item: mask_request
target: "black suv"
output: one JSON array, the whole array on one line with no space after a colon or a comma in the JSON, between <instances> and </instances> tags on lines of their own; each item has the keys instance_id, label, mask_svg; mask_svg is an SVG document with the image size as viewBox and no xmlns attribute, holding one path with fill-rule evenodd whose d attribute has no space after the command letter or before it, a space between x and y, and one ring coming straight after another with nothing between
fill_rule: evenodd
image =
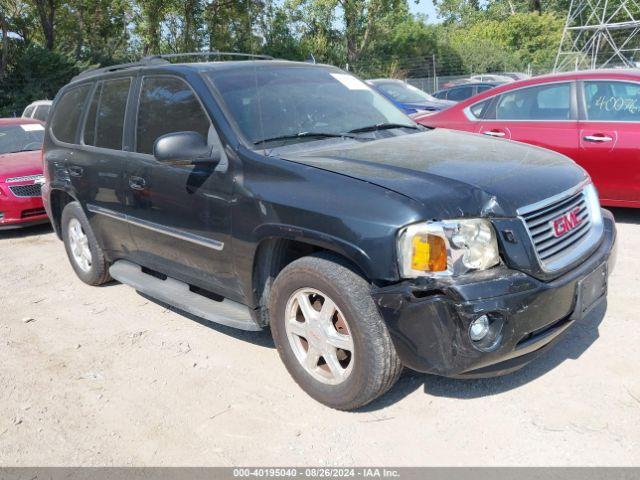
<instances>
[{"instance_id":1,"label":"black suv","mask_svg":"<svg viewBox=\"0 0 640 480\"><path fill-rule=\"evenodd\" d=\"M616 235L612 215L600 208L597 194L584 170L565 157L539 148L471 134L420 127L360 80L332 66L262 59L177 64L156 56L136 63L83 73L58 92L46 132L44 151L46 184L42 188L47 211L79 278L93 286L115 279L163 303L214 322L246 330L270 328L280 356L295 381L315 399L333 408L354 410L390 390L404 366L423 372L456 377L492 376L514 371L547 349L566 329L604 299Z\"/></svg>"}]
</instances>

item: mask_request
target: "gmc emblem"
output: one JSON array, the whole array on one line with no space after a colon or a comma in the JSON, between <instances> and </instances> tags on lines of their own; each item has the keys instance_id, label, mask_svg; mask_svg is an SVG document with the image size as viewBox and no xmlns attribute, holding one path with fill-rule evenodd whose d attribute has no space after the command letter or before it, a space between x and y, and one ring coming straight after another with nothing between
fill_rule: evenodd
<instances>
[{"instance_id":1,"label":"gmc emblem","mask_svg":"<svg viewBox=\"0 0 640 480\"><path fill-rule=\"evenodd\" d=\"M553 233L556 238L564 235L578 226L582 221L578 216L580 209L579 207L575 207L572 211L568 212L557 218L550 221L553 231Z\"/></svg>"}]
</instances>

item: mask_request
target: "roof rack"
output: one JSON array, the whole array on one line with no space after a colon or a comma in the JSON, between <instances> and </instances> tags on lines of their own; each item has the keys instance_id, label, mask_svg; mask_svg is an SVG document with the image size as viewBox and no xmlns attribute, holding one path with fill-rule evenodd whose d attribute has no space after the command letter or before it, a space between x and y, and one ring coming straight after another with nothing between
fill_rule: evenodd
<instances>
[{"instance_id":1,"label":"roof rack","mask_svg":"<svg viewBox=\"0 0 640 480\"><path fill-rule=\"evenodd\" d=\"M140 61L115 65L99 68L88 69L75 76L72 80L76 80L99 74L128 69L129 68L152 65L165 64L169 63L168 59L188 57L213 56L221 57L222 56L231 56L263 60L274 60L273 56L255 54L214 51L208 52L196 52L154 55L143 57Z\"/></svg>"},{"instance_id":2,"label":"roof rack","mask_svg":"<svg viewBox=\"0 0 640 480\"><path fill-rule=\"evenodd\" d=\"M274 60L274 57L267 55L231 52L215 51L211 51L207 52L193 52L183 53L165 54L161 54L144 57L143 60L154 60L161 59L163 60L175 58L207 56L215 56L219 57L224 56L231 56L264 60Z\"/></svg>"}]
</instances>

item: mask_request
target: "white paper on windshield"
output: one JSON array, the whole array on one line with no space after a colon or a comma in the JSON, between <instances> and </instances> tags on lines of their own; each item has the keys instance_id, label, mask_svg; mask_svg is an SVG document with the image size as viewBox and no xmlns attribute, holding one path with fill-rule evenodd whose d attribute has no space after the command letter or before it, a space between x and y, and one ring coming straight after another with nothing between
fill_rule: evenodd
<instances>
[{"instance_id":1,"label":"white paper on windshield","mask_svg":"<svg viewBox=\"0 0 640 480\"><path fill-rule=\"evenodd\" d=\"M19 126L25 131L37 131L44 130L44 127L40 124L23 124Z\"/></svg>"},{"instance_id":2,"label":"white paper on windshield","mask_svg":"<svg viewBox=\"0 0 640 480\"><path fill-rule=\"evenodd\" d=\"M352 90L368 90L369 88L365 83L354 77L350 75L337 73L330 73L330 75L341 83L349 89Z\"/></svg>"}]
</instances>

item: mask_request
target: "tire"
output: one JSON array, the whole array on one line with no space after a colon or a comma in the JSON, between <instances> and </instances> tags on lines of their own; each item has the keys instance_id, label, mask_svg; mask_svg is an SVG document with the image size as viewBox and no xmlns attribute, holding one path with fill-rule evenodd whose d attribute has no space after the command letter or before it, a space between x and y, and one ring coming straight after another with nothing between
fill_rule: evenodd
<instances>
[{"instance_id":1,"label":"tire","mask_svg":"<svg viewBox=\"0 0 640 480\"><path fill-rule=\"evenodd\" d=\"M109 265L105 258L104 252L97 241L86 216L82 208L78 202L74 201L69 203L64 207L61 218L61 224L62 236L68 258L76 274L84 283L95 286L101 285L111 280L108 271ZM74 230L80 227L81 233L85 236L86 240L81 240L74 236ZM79 249L91 254L87 255L78 254L77 248L79 244L88 246L88 252L81 247ZM87 263L83 261L87 256L91 256Z\"/></svg>"},{"instance_id":2,"label":"tire","mask_svg":"<svg viewBox=\"0 0 640 480\"><path fill-rule=\"evenodd\" d=\"M329 254L322 253L296 260L283 269L277 277L271 290L270 307L270 324L274 341L280 356L291 376L306 393L324 405L341 410L354 410L369 403L388 391L400 377L403 367L397 354L387 328L376 307L370 293L370 284L339 257ZM315 358L324 345L331 361L326 361L324 353L316 363ZM327 324L324 306L328 313L334 307L327 299L335 304L335 313ZM306 307L312 321L308 321L301 306L306 297L309 301ZM343 344L345 349L335 348L327 343ZM316 329L315 324L322 325Z\"/></svg>"}]
</instances>

